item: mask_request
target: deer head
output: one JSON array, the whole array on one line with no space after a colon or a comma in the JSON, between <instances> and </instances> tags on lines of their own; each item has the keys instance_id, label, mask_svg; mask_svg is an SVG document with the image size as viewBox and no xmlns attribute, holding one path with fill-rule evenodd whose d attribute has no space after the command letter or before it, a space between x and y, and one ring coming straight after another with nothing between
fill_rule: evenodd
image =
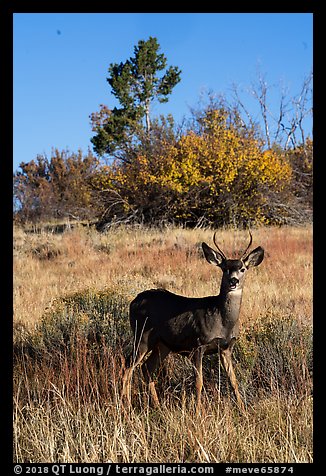
<instances>
[{"instance_id":1,"label":"deer head","mask_svg":"<svg viewBox=\"0 0 326 476\"><path fill-rule=\"evenodd\" d=\"M217 251L213 249L204 242L202 244L203 251L206 259L209 263L213 264L221 268L223 274L221 286L221 291L228 293L242 290L246 273L249 268L259 265L263 260L264 256L264 250L260 246L256 248L248 254L247 254L252 242L252 235L249 229L250 240L248 245L239 259L228 259L217 243L216 240L216 232L214 233L213 240L216 247Z\"/></svg>"}]
</instances>

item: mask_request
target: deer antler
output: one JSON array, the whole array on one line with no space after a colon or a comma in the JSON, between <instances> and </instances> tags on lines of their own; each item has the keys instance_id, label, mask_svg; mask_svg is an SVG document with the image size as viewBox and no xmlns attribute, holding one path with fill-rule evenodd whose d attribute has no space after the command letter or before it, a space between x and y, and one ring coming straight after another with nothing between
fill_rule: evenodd
<instances>
[{"instance_id":1,"label":"deer antler","mask_svg":"<svg viewBox=\"0 0 326 476\"><path fill-rule=\"evenodd\" d=\"M244 257L249 249L252 243L252 235L250 229L248 229L250 237L250 241L249 244L241 256L240 260L241 259L244 258Z\"/></svg>"},{"instance_id":2,"label":"deer antler","mask_svg":"<svg viewBox=\"0 0 326 476\"><path fill-rule=\"evenodd\" d=\"M216 241L216 231L213 236L213 241L217 249L225 260L227 259L224 253L218 245Z\"/></svg>"}]
</instances>

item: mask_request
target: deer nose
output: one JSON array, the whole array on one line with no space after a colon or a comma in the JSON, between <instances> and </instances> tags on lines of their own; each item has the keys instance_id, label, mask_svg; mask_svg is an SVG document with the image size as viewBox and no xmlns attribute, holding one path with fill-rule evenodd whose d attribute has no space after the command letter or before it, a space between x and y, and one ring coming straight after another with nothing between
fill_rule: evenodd
<instances>
[{"instance_id":1,"label":"deer nose","mask_svg":"<svg viewBox=\"0 0 326 476\"><path fill-rule=\"evenodd\" d=\"M236 285L240 282L239 281L237 278L233 277L231 278L230 279L230 284L232 285Z\"/></svg>"}]
</instances>

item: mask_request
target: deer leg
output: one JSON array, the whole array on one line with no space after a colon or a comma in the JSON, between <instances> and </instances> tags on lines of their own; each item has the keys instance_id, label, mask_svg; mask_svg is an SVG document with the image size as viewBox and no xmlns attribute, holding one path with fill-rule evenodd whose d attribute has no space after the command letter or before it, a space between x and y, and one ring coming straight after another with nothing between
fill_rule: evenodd
<instances>
[{"instance_id":1,"label":"deer leg","mask_svg":"<svg viewBox=\"0 0 326 476\"><path fill-rule=\"evenodd\" d=\"M196 373L196 396L197 400L196 405L196 413L198 414L200 410L201 404L201 395L203 384L202 363L203 353L203 349L200 347L195 351L194 356L194 362Z\"/></svg>"},{"instance_id":2,"label":"deer leg","mask_svg":"<svg viewBox=\"0 0 326 476\"><path fill-rule=\"evenodd\" d=\"M121 398L121 402L122 402L124 397L126 397L129 405L131 404L130 391L130 382L132 371L132 367L127 367L125 370L123 377L122 384Z\"/></svg>"},{"instance_id":3,"label":"deer leg","mask_svg":"<svg viewBox=\"0 0 326 476\"><path fill-rule=\"evenodd\" d=\"M129 357L128 356L126 369L124 374L122 384L121 399L126 397L129 405L131 405L131 383L132 375L134 370L140 363L148 352L148 348L144 346L140 346L135 357L132 352Z\"/></svg>"},{"instance_id":4,"label":"deer leg","mask_svg":"<svg viewBox=\"0 0 326 476\"><path fill-rule=\"evenodd\" d=\"M160 367L164 360L170 352L170 349L160 342L153 350L150 356L142 366L142 370L145 382L148 384L150 394L155 406L159 406L159 401L155 386L154 380L152 380L152 376L156 369Z\"/></svg>"},{"instance_id":5,"label":"deer leg","mask_svg":"<svg viewBox=\"0 0 326 476\"><path fill-rule=\"evenodd\" d=\"M220 355L221 355L222 364L228 376L233 390L237 400L237 403L241 411L244 411L244 406L238 387L237 379L234 370L231 356L232 348L234 346L231 346L225 349L221 349Z\"/></svg>"}]
</instances>

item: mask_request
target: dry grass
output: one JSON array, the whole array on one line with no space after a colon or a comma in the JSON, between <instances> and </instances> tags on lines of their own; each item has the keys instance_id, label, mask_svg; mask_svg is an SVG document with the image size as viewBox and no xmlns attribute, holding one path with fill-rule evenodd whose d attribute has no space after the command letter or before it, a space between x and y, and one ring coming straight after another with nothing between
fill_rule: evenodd
<instances>
[{"instance_id":1,"label":"dry grass","mask_svg":"<svg viewBox=\"0 0 326 476\"><path fill-rule=\"evenodd\" d=\"M158 411L148 406L146 391L135 375L133 411L125 411L119 401L123 356L131 339L128 323L128 303L139 292L150 287L162 287L187 296L203 296L219 292L220 272L203 260L200 248L201 241L212 242L212 232L208 230L117 228L103 235L84 228L60 234L42 233L32 234L16 228L14 235L14 273L15 337L14 452L16 461L25 462L229 462L312 462L311 334L312 302L312 229L307 228L262 228L254 231L254 246L262 245L266 251L265 262L248 275L241 314L242 332L234 353L241 390L246 399L246 413L240 416L235 406L216 355L205 359L205 388L202 414L198 418L195 413L192 367L180 356L169 358L166 373L159 386L163 406ZM222 249L229 254L246 246L247 234L242 231L223 230L217 235Z\"/></svg>"}]
</instances>

